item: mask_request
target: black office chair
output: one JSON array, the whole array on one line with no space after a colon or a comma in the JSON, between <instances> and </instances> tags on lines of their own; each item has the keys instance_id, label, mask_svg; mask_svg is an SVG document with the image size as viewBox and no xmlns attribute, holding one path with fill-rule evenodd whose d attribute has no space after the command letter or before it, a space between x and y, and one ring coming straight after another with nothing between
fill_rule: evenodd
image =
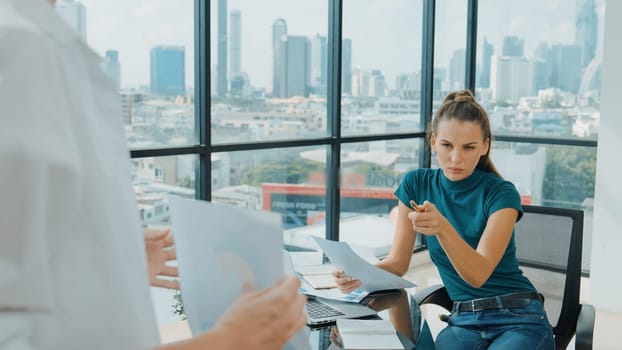
<instances>
[{"instance_id":1,"label":"black office chair","mask_svg":"<svg viewBox=\"0 0 622 350\"><path fill-rule=\"evenodd\" d=\"M524 217L515 225L515 237L518 260L524 273L545 298L544 305L553 328L556 349L566 349L573 336L575 336L575 349L592 349L592 343L595 315L594 306L580 303L580 285L582 273L583 211L577 210L524 205ZM415 298L419 304L437 304L450 311L453 304L443 286L435 285L417 292Z\"/></svg>"}]
</instances>

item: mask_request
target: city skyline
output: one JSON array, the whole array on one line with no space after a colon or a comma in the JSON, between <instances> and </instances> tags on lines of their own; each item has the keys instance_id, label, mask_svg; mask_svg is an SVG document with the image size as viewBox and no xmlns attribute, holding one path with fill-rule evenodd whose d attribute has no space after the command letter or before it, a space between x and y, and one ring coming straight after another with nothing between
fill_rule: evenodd
<instances>
[{"instance_id":1,"label":"city skyline","mask_svg":"<svg viewBox=\"0 0 622 350\"><path fill-rule=\"evenodd\" d=\"M118 50L121 61L124 87L147 86L149 82L148 56L150 48L157 45L178 45L186 48L186 83L193 86L194 74L193 1L178 2L118 1L99 2L92 0L81 0L86 7L88 20L87 35L89 44L103 56L106 50ZM421 3L401 0L389 7L379 0L369 0L364 4L344 2L344 38L351 38L353 43L352 68L380 69L392 85L398 75L417 72L420 64L420 26L411 24L421 21ZM227 6L229 10L238 9L241 13L241 50L243 54L240 71L247 73L252 85L266 88L271 75L271 23L281 16L287 21L288 34L312 37L317 34L325 36L327 31L327 3L295 2L301 10L293 10L293 3L283 0L273 1L269 4L229 0ZM484 35L499 53L503 36L517 35L525 39L525 54L531 56L541 39L550 43L571 44L575 42L575 6L564 6L563 1L553 1L538 5L538 11L530 11L536 4L511 3L492 20L481 15L495 10L500 5L490 1L480 3L478 41L482 44ZM437 6L437 26L436 65L440 68L448 67L450 58L456 48L464 47L464 35L449 35L451 43L438 39L452 33L463 33L466 19L455 20L456 16L464 17L466 5L458 6ZM212 65L217 62L216 0L212 0ZM596 0L600 33L605 1ZM400 54L386 56L386 52L393 52L400 46ZM559 21L546 20L554 15ZM370 9L375 15L368 20ZM596 45L600 48L601 34ZM123 7L127 11L117 11Z\"/></svg>"}]
</instances>

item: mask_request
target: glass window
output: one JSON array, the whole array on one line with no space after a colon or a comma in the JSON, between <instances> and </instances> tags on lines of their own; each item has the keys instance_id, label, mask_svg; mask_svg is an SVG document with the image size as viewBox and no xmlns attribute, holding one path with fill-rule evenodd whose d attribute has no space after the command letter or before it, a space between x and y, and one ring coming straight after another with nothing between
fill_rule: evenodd
<instances>
[{"instance_id":1,"label":"glass window","mask_svg":"<svg viewBox=\"0 0 622 350\"><path fill-rule=\"evenodd\" d=\"M602 59L602 34L604 14L604 0L578 0L570 2L541 2L532 0L502 3L491 0L479 1L477 92L486 109L490 112L495 134L586 138L597 139L600 114L599 106Z\"/></svg>"},{"instance_id":2,"label":"glass window","mask_svg":"<svg viewBox=\"0 0 622 350\"><path fill-rule=\"evenodd\" d=\"M321 224L321 237L325 237L324 222L326 207L326 156L327 148L323 146L311 147L275 149L255 151L215 153L212 157L212 202L257 210L271 211L281 214L285 244L299 249L312 249L312 242L308 232L301 234L295 229Z\"/></svg>"},{"instance_id":3,"label":"glass window","mask_svg":"<svg viewBox=\"0 0 622 350\"><path fill-rule=\"evenodd\" d=\"M194 144L194 46L193 1L189 0L171 2L159 0L146 2L137 0L119 1L103 1L89 0L73 1L59 0L56 6L57 12L75 28L98 54L102 56L102 67L120 91L121 116L117 116L123 121L130 148L149 148L173 145Z\"/></svg>"},{"instance_id":4,"label":"glass window","mask_svg":"<svg viewBox=\"0 0 622 350\"><path fill-rule=\"evenodd\" d=\"M362 253L379 257L388 255L393 239L398 201L393 193L399 184L402 178L408 171L418 168L419 160L419 151L423 146L423 139L410 139L408 140L392 140L363 143L343 144L341 158L340 229L340 239L360 248Z\"/></svg>"},{"instance_id":5,"label":"glass window","mask_svg":"<svg viewBox=\"0 0 622 350\"><path fill-rule=\"evenodd\" d=\"M584 210L583 270L589 270L594 193L594 183L596 167L596 148L524 143L493 142L493 148L491 152L491 158L499 171L504 178L514 183L520 193L523 204L579 209Z\"/></svg>"},{"instance_id":6,"label":"glass window","mask_svg":"<svg viewBox=\"0 0 622 350\"><path fill-rule=\"evenodd\" d=\"M401 1L387 6L386 2L374 0L344 1L343 10L342 74L342 135L395 133L421 130L420 119L421 51L422 7L421 1Z\"/></svg>"},{"instance_id":7,"label":"glass window","mask_svg":"<svg viewBox=\"0 0 622 350\"><path fill-rule=\"evenodd\" d=\"M211 134L213 143L223 143L305 138L326 136L326 118L328 1L310 1L293 3L285 0L256 1L252 0L211 0L211 94Z\"/></svg>"},{"instance_id":8,"label":"glass window","mask_svg":"<svg viewBox=\"0 0 622 350\"><path fill-rule=\"evenodd\" d=\"M466 47L467 1L461 0L441 0L436 2L434 69L434 111L449 92L465 88L466 66Z\"/></svg>"}]
</instances>

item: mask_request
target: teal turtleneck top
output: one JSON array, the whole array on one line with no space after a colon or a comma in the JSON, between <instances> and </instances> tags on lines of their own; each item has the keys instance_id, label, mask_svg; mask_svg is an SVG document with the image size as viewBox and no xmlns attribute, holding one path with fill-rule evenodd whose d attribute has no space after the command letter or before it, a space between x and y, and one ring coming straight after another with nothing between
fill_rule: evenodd
<instances>
[{"instance_id":1,"label":"teal turtleneck top","mask_svg":"<svg viewBox=\"0 0 622 350\"><path fill-rule=\"evenodd\" d=\"M519 193L513 184L500 178L492 173L476 170L467 179L452 181L446 178L441 169L416 169L405 175L395 193L398 199L408 207L410 198L420 204L427 200L433 204L447 219L458 233L472 248L476 249L489 218L496 211L505 208L516 208L519 213L517 221L523 216ZM516 256L516 248L513 232L507 248L500 261L485 284L479 288L472 287L459 276L441 246L436 236L425 236L431 258L437 267L441 278L452 300L459 301L505 294L522 291L536 291L533 286L520 270Z\"/></svg>"}]
</instances>

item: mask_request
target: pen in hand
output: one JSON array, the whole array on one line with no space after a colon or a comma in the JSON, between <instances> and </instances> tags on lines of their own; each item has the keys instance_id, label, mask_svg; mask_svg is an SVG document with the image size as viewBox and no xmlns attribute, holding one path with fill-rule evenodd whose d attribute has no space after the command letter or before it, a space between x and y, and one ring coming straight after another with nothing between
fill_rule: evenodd
<instances>
[{"instance_id":1,"label":"pen in hand","mask_svg":"<svg viewBox=\"0 0 622 350\"><path fill-rule=\"evenodd\" d=\"M410 200L409 205L410 203L411 208L417 212L422 212L426 210L421 206L417 204L414 200Z\"/></svg>"}]
</instances>

